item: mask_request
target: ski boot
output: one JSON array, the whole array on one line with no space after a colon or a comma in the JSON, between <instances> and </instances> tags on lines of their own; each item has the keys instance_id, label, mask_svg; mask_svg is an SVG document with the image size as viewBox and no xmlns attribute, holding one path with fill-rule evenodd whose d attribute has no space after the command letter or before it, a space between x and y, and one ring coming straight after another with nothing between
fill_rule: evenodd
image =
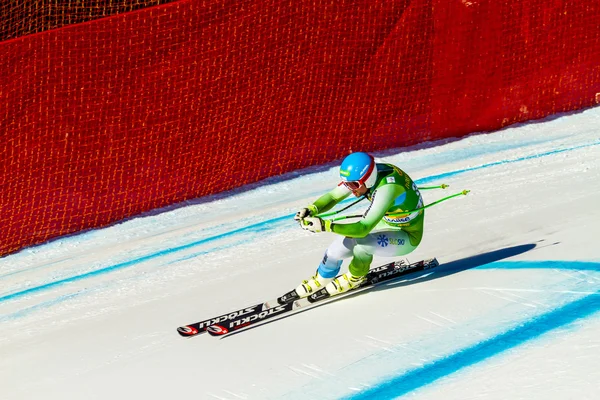
<instances>
[{"instance_id":1,"label":"ski boot","mask_svg":"<svg viewBox=\"0 0 600 400\"><path fill-rule=\"evenodd\" d=\"M366 277L364 276L355 276L348 271L332 280L331 282L326 285L326 289L328 293L332 296L339 294L344 293L361 285L365 281Z\"/></svg>"},{"instance_id":2,"label":"ski boot","mask_svg":"<svg viewBox=\"0 0 600 400\"><path fill-rule=\"evenodd\" d=\"M317 270L314 276L306 280L295 289L297 294L301 298L306 297L324 287L332 281L333 281L333 278L325 278L321 276Z\"/></svg>"}]
</instances>

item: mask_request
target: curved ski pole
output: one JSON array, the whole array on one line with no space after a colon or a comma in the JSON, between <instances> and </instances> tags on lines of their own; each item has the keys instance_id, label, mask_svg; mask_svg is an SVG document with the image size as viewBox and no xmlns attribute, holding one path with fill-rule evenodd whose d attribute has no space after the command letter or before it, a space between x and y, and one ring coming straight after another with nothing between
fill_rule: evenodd
<instances>
[{"instance_id":1,"label":"curved ski pole","mask_svg":"<svg viewBox=\"0 0 600 400\"><path fill-rule=\"evenodd\" d=\"M322 218L338 214L339 213L346 210L351 207L355 205L366 198L364 195L359 198L359 199L344 207L338 210L332 212L321 214L317 214L316 216L320 218Z\"/></svg>"},{"instance_id":2,"label":"curved ski pole","mask_svg":"<svg viewBox=\"0 0 600 400\"><path fill-rule=\"evenodd\" d=\"M442 202L450 199L456 197L463 195L467 195L471 190L464 190L436 201L422 207L417 208L409 211L399 212L401 213L386 214L392 216L396 216L409 215L415 212L420 211ZM330 219L332 221L337 221L352 218L359 218L363 215L348 215Z\"/></svg>"},{"instance_id":3,"label":"curved ski pole","mask_svg":"<svg viewBox=\"0 0 600 400\"><path fill-rule=\"evenodd\" d=\"M324 218L338 214L350 208L361 201L367 198L363 195L357 200L347 206L335 211L321 214L315 215L320 218ZM444 189L448 188L450 186L447 184L442 184L438 186L424 187L418 187L419 190ZM452 197L459 195L457 194L440 200L424 207L407 212L406 213L407 215L413 212L418 211L425 208L438 203ZM332 221L349 218L358 217L356 216L352 216L340 217L336 219L332 219Z\"/></svg>"}]
</instances>

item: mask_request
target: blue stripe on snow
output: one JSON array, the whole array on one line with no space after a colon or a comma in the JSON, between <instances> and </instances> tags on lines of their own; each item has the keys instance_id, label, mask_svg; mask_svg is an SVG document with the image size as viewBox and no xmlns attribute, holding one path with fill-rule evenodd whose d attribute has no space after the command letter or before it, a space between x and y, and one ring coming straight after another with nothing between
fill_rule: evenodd
<instances>
[{"instance_id":1,"label":"blue stripe on snow","mask_svg":"<svg viewBox=\"0 0 600 400\"><path fill-rule=\"evenodd\" d=\"M205 244L242 233L262 231L268 229L268 225L276 223L280 221L287 220L290 216L284 216L248 226L196 241L183 245L170 248L141 257L116 264L78 275L73 276L8 294L0 296L0 303L32 294L59 286L68 283L80 281L89 278L120 270L144 262L160 257ZM224 248L230 247L229 245L220 246ZM220 247L211 250L215 251L220 249ZM204 252L195 254L198 255L206 253ZM187 257L181 258L186 259Z\"/></svg>"},{"instance_id":2,"label":"blue stripe on snow","mask_svg":"<svg viewBox=\"0 0 600 400\"><path fill-rule=\"evenodd\" d=\"M600 290L592 294L530 320L515 328L488 339L475 345L461 350L418 368L407 371L400 375L367 390L344 398L345 400L382 399L394 399L421 388L456 372L521 345L526 342L536 339L550 331L584 318L589 317L600 311ZM532 262L497 262L478 267L478 269L533 269L541 268L600 271L600 263L586 262L548 261Z\"/></svg>"},{"instance_id":3,"label":"blue stripe on snow","mask_svg":"<svg viewBox=\"0 0 600 400\"><path fill-rule=\"evenodd\" d=\"M591 143L562 149L550 151L509 160L504 160L491 163L483 164L479 166L464 169L431 176L416 180L415 182L419 184L423 184L439 180L460 174L506 164L520 162L538 158L540 158L589 147L600 145L600 142Z\"/></svg>"},{"instance_id":4,"label":"blue stripe on snow","mask_svg":"<svg viewBox=\"0 0 600 400\"><path fill-rule=\"evenodd\" d=\"M144 256L78 275L36 286L0 296L0 303L32 294L59 286L67 283L79 281L126 268L153 259L221 239L230 237L241 233L261 231L274 227L274 224L291 221L292 214L275 218L234 230L179 246L173 247ZM600 142L593 143L532 155L511 160L506 160L492 163L484 164L480 166L455 171L423 178L416 180L416 184L423 184L468 172L504 164L518 162L552 155L598 145Z\"/></svg>"}]
</instances>

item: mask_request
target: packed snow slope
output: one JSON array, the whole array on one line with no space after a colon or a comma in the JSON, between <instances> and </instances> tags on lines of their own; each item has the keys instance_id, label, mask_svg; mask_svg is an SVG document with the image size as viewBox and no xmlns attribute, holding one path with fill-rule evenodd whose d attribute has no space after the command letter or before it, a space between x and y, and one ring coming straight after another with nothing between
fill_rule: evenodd
<instances>
[{"instance_id":1,"label":"packed snow slope","mask_svg":"<svg viewBox=\"0 0 600 400\"><path fill-rule=\"evenodd\" d=\"M424 241L408 260L437 257L441 267L396 283L282 319L221 340L205 335L184 340L176 332L177 327L273 298L289 290L313 273L334 234L304 232L294 223L292 214L338 183L338 161L214 197L181 204L108 227L56 240L0 259L0 399L220 399L389 399L401 397L420 399L600 399L600 245L600 107L485 134L374 154L378 160L398 164L422 186L449 184L449 189L422 191L427 204L466 188L472 192L427 209ZM361 204L348 211L360 213L367 205ZM391 260L376 257L374 266Z\"/></svg>"}]
</instances>

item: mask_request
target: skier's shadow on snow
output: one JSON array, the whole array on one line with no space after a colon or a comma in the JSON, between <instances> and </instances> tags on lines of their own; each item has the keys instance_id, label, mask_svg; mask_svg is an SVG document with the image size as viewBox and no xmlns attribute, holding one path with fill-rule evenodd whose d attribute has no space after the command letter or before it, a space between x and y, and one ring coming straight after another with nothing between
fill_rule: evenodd
<instances>
[{"instance_id":1,"label":"skier's shadow on snow","mask_svg":"<svg viewBox=\"0 0 600 400\"><path fill-rule=\"evenodd\" d=\"M530 251L537 247L536 243L510 247L480 254L465 258L452 261L446 263L439 259L440 265L434 269L407 275L406 278L398 282L393 282L389 284L385 284L373 289L375 291L384 290L401 286L413 285L418 283L441 278L461 272L470 269L478 267L505 259Z\"/></svg>"},{"instance_id":2,"label":"skier's shadow on snow","mask_svg":"<svg viewBox=\"0 0 600 400\"><path fill-rule=\"evenodd\" d=\"M440 278L505 259L530 251L538 246L535 244L525 244L506 248L484 253L461 259L448 262L440 261L440 265L436 268L416 273L406 275L405 279L398 282L393 282L373 288L372 291L392 289L401 286L413 285L418 283ZM256 328L292 316L288 315L281 318L269 321L259 325L248 328L248 330ZM346 299L363 294L365 292L357 292L359 293L347 296ZM234 331L221 339L240 333ZM317 308L322 304L316 303Z\"/></svg>"}]
</instances>

